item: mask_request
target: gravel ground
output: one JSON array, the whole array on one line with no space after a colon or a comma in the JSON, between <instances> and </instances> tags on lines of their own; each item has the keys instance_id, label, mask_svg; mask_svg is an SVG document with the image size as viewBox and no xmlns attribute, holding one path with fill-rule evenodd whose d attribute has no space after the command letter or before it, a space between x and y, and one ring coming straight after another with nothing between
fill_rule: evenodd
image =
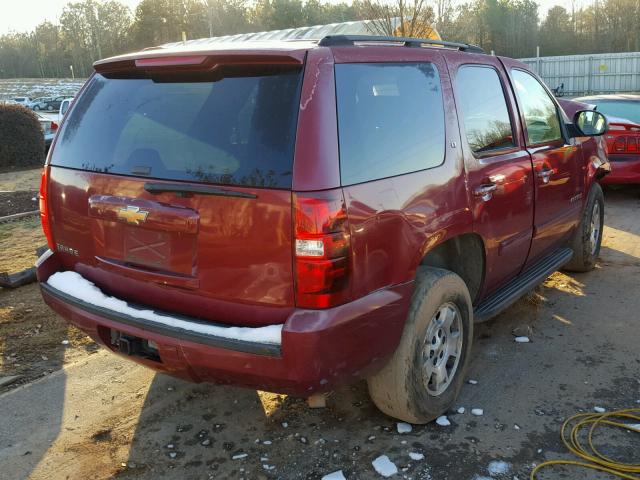
<instances>
[{"instance_id":1,"label":"gravel ground","mask_svg":"<svg viewBox=\"0 0 640 480\"><path fill-rule=\"evenodd\" d=\"M563 417L600 407L608 410L640 406L640 317L640 190L626 189L607 193L605 240L597 268L588 274L554 274L541 287L494 320L477 327L471 367L457 406L465 412L448 414L449 426L412 426L410 433L399 433L396 422L378 412L368 398L364 382L332 392L326 409L310 410L301 399L233 387L189 384L152 372L102 351L73 362L40 380L0 395L0 469L7 478L227 479L316 479L340 469L348 479L382 479L371 463L384 455L399 468L394 478L446 480L527 479L533 465L548 459L568 458L557 434ZM605 433L595 439L604 452L638 462L639 441L624 433ZM563 478L595 479L608 477L571 470L541 474L540 479ZM524 333L532 340L528 343L516 343L513 338ZM480 416L472 415L471 409L483 409Z\"/></svg>"}]
</instances>

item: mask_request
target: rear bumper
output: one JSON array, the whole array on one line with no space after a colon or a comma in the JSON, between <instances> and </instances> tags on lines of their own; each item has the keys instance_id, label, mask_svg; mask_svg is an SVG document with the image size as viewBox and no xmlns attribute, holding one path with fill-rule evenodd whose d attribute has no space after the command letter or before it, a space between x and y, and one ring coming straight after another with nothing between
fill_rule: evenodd
<instances>
[{"instance_id":1,"label":"rear bumper","mask_svg":"<svg viewBox=\"0 0 640 480\"><path fill-rule=\"evenodd\" d=\"M413 282L377 291L350 303L327 310L295 310L283 325L280 345L243 341L195 332L188 328L172 328L93 305L55 289L46 283L47 278L61 268L56 255L49 252L38 262L37 269L43 297L46 303L67 320L85 332L97 342L120 354L111 343L111 330L153 341L157 344L160 362L137 356L126 356L132 360L163 372L197 382L203 381L232 384L301 396L324 391L361 379L381 368L396 348L401 335L413 290ZM194 324L202 324L201 320L180 318Z\"/></svg>"},{"instance_id":2,"label":"rear bumper","mask_svg":"<svg viewBox=\"0 0 640 480\"><path fill-rule=\"evenodd\" d=\"M631 156L613 155L609 155L609 159L611 164L611 173L600 180L600 183L605 184L640 184L640 155Z\"/></svg>"}]
</instances>

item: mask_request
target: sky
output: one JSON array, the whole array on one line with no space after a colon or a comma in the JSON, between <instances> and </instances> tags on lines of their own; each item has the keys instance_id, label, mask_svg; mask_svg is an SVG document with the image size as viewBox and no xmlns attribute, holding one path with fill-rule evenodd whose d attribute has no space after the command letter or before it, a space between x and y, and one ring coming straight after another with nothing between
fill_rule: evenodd
<instances>
[{"instance_id":1,"label":"sky","mask_svg":"<svg viewBox=\"0 0 640 480\"><path fill-rule=\"evenodd\" d=\"M22 32L25 31L30 31L37 25L46 20L57 23L64 6L71 0L0 0L0 35L12 31ZM554 5L559 4L563 5L567 8L570 8L570 2L559 0L537 0L541 7L540 12L541 16L545 15L547 10ZM126 5L133 11L141 0L118 0L122 3ZM328 0L334 3L342 0Z\"/></svg>"},{"instance_id":2,"label":"sky","mask_svg":"<svg viewBox=\"0 0 640 480\"><path fill-rule=\"evenodd\" d=\"M30 31L37 25L46 20L57 23L64 6L71 0L0 0L0 35L13 30L19 32ZM133 11L140 0L118 0L122 3L128 6Z\"/></svg>"}]
</instances>

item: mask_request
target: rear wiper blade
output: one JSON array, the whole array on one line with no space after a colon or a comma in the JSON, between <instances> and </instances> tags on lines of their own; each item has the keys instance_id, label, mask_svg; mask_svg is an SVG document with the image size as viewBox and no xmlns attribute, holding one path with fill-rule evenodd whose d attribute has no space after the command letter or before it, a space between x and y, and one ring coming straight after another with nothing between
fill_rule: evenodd
<instances>
[{"instance_id":1,"label":"rear wiper blade","mask_svg":"<svg viewBox=\"0 0 640 480\"><path fill-rule=\"evenodd\" d=\"M162 183L146 182L144 185L144 189L148 192L153 194L166 193L177 193L183 196L195 194L205 195L222 196L254 199L259 198L254 194L224 189L212 186L202 185L188 185L176 183Z\"/></svg>"}]
</instances>

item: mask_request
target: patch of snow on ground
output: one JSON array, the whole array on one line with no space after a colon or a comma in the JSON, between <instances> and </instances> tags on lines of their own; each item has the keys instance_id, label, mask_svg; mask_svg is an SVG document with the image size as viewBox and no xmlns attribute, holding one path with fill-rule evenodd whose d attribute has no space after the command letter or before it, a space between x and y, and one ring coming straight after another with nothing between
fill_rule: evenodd
<instances>
[{"instance_id":1,"label":"patch of snow on ground","mask_svg":"<svg viewBox=\"0 0 640 480\"><path fill-rule=\"evenodd\" d=\"M378 473L384 477L389 477L398 473L398 470L396 466L386 455L382 455L373 460L372 464L377 473Z\"/></svg>"},{"instance_id":2,"label":"patch of snow on ground","mask_svg":"<svg viewBox=\"0 0 640 480\"><path fill-rule=\"evenodd\" d=\"M491 461L488 466L488 472L490 476L502 475L507 474L511 466L507 462L501 461Z\"/></svg>"},{"instance_id":3,"label":"patch of snow on ground","mask_svg":"<svg viewBox=\"0 0 640 480\"><path fill-rule=\"evenodd\" d=\"M173 327L219 337L259 343L281 344L281 337L282 325L274 325L256 328L244 327L223 327L201 323L184 321L170 316L158 314L151 310L140 310L130 307L125 301L105 295L100 289L77 273L72 271L66 271L52 274L47 282L50 286L66 294L90 304L134 317Z\"/></svg>"},{"instance_id":4,"label":"patch of snow on ground","mask_svg":"<svg viewBox=\"0 0 640 480\"><path fill-rule=\"evenodd\" d=\"M465 407L460 407L457 409L457 413L460 414L464 414L465 412Z\"/></svg>"},{"instance_id":5,"label":"patch of snow on ground","mask_svg":"<svg viewBox=\"0 0 640 480\"><path fill-rule=\"evenodd\" d=\"M529 337L525 336L519 336L514 339L516 343L529 343L530 341Z\"/></svg>"},{"instance_id":6,"label":"patch of snow on ground","mask_svg":"<svg viewBox=\"0 0 640 480\"><path fill-rule=\"evenodd\" d=\"M448 416L442 415L444 416L441 416L436 419L436 423L440 426L450 426L451 424L447 417Z\"/></svg>"},{"instance_id":7,"label":"patch of snow on ground","mask_svg":"<svg viewBox=\"0 0 640 480\"><path fill-rule=\"evenodd\" d=\"M413 452L409 452L409 455L411 459L417 461L422 460L424 459L424 455L421 453Z\"/></svg>"},{"instance_id":8,"label":"patch of snow on ground","mask_svg":"<svg viewBox=\"0 0 640 480\"><path fill-rule=\"evenodd\" d=\"M469 379L468 382L469 384L474 385L478 384L478 381L473 379Z\"/></svg>"},{"instance_id":9,"label":"patch of snow on ground","mask_svg":"<svg viewBox=\"0 0 640 480\"><path fill-rule=\"evenodd\" d=\"M403 422L398 422L397 425L397 432L400 434L409 433L412 431L412 427L410 424Z\"/></svg>"},{"instance_id":10,"label":"patch of snow on ground","mask_svg":"<svg viewBox=\"0 0 640 480\"><path fill-rule=\"evenodd\" d=\"M321 480L346 480L346 479L342 471L343 470L339 470L323 476Z\"/></svg>"},{"instance_id":11,"label":"patch of snow on ground","mask_svg":"<svg viewBox=\"0 0 640 480\"><path fill-rule=\"evenodd\" d=\"M471 410L471 414L475 416L482 416L484 413L483 409L479 408L475 408Z\"/></svg>"},{"instance_id":12,"label":"patch of snow on ground","mask_svg":"<svg viewBox=\"0 0 640 480\"><path fill-rule=\"evenodd\" d=\"M232 459L235 460L243 459L247 457L249 455L246 453L241 453L243 454L238 454L233 456Z\"/></svg>"},{"instance_id":13,"label":"patch of snow on ground","mask_svg":"<svg viewBox=\"0 0 640 480\"><path fill-rule=\"evenodd\" d=\"M594 407L594 411L598 413L602 413L606 412L606 409L602 407L596 406Z\"/></svg>"}]
</instances>

